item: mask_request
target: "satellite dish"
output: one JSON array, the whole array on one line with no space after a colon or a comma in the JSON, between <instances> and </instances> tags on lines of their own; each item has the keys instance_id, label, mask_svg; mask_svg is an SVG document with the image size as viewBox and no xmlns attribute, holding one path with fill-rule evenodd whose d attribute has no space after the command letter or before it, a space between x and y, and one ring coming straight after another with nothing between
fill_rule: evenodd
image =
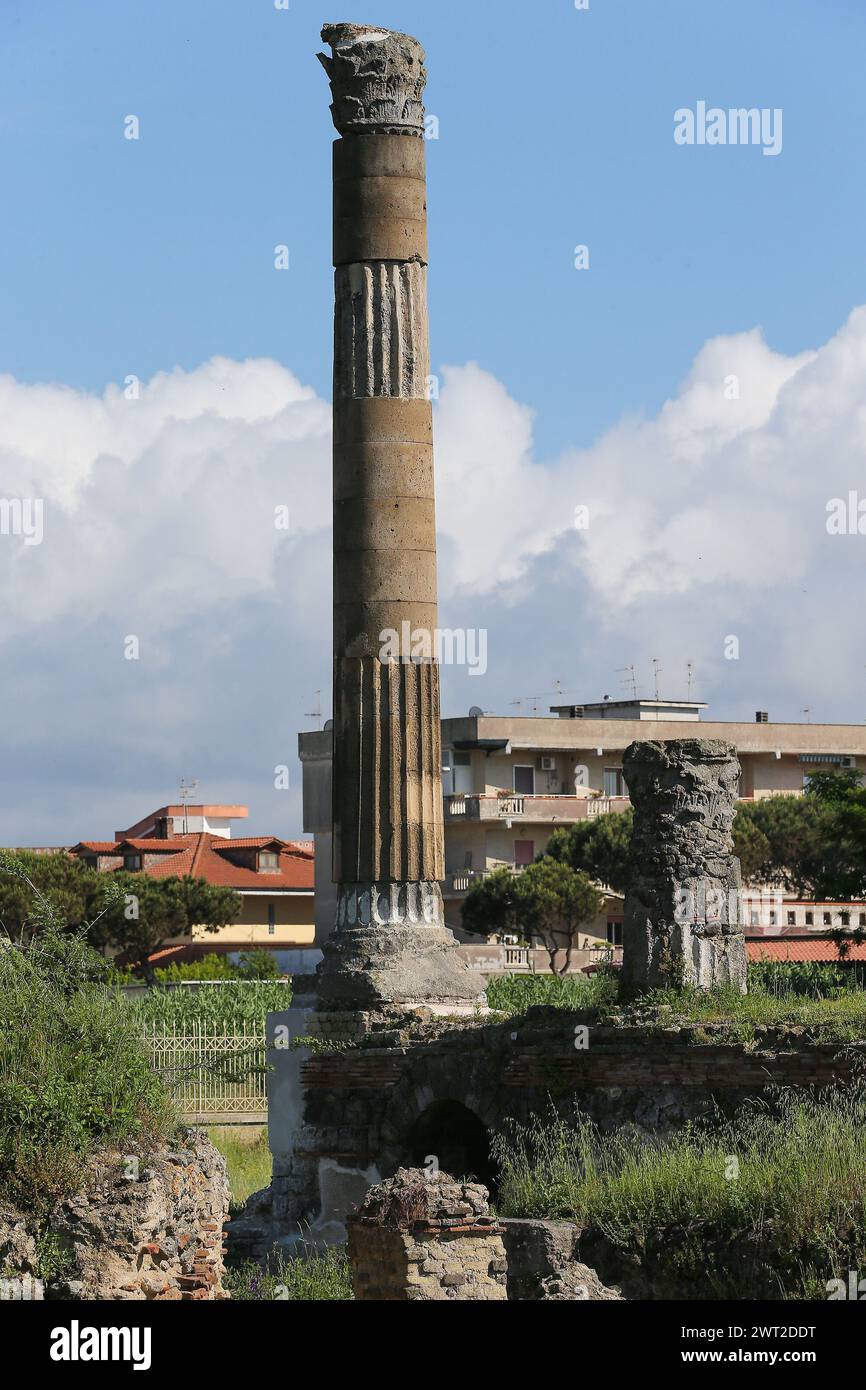
<instances>
[{"instance_id":1,"label":"satellite dish","mask_svg":"<svg viewBox=\"0 0 866 1390\"><path fill-rule=\"evenodd\" d=\"M473 705L469 711L469 717L483 717L484 713L483 709L477 706L478 705Z\"/></svg>"}]
</instances>

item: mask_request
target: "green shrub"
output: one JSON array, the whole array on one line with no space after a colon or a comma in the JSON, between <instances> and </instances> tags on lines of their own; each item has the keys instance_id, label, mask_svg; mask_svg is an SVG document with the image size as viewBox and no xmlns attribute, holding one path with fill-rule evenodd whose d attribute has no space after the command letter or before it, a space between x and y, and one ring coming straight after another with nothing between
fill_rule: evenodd
<instances>
[{"instance_id":1,"label":"green shrub","mask_svg":"<svg viewBox=\"0 0 866 1390\"><path fill-rule=\"evenodd\" d=\"M501 1172L499 1208L506 1215L573 1218L588 1232L602 1233L615 1249L696 1298L807 1297L866 1262L866 1089L860 1080L847 1088L832 1088L817 1096L794 1090L777 1091L770 1099L747 1103L730 1121L717 1118L713 1126L689 1126L667 1140L626 1133L603 1137L585 1117L535 1119L527 1125L512 1124L494 1139L493 1151Z\"/></svg>"},{"instance_id":2,"label":"green shrub","mask_svg":"<svg viewBox=\"0 0 866 1390\"><path fill-rule=\"evenodd\" d=\"M95 1148L116 1144L144 1143L173 1127L175 1117L165 1089L152 1071L125 1005L104 985L108 969L100 956L86 945L81 933L65 934L55 922L46 919L26 947L0 940L0 1130L0 1192L14 1205L42 1211L80 1182L82 1163Z\"/></svg>"},{"instance_id":3,"label":"green shrub","mask_svg":"<svg viewBox=\"0 0 866 1390\"><path fill-rule=\"evenodd\" d=\"M211 952L195 960L173 964L154 970L154 978L160 984L172 984L186 982L222 980L277 980L280 975L276 960L272 952L265 950L252 950L239 953L238 962L232 961L229 955Z\"/></svg>"},{"instance_id":4,"label":"green shrub","mask_svg":"<svg viewBox=\"0 0 866 1390\"><path fill-rule=\"evenodd\" d=\"M250 1260L227 1271L226 1285L233 1299L245 1301L345 1301L353 1298L348 1262L343 1249L328 1247L320 1250L310 1247L297 1256L274 1255L267 1270Z\"/></svg>"},{"instance_id":5,"label":"green shrub","mask_svg":"<svg viewBox=\"0 0 866 1390\"><path fill-rule=\"evenodd\" d=\"M154 970L154 978L158 984L174 984L190 981L233 980L238 978L237 970L227 954L209 953L196 960L172 964Z\"/></svg>"},{"instance_id":6,"label":"green shrub","mask_svg":"<svg viewBox=\"0 0 866 1390\"><path fill-rule=\"evenodd\" d=\"M240 953L236 968L239 978L251 980L276 980L281 975L273 953L266 950L258 949Z\"/></svg>"}]
</instances>

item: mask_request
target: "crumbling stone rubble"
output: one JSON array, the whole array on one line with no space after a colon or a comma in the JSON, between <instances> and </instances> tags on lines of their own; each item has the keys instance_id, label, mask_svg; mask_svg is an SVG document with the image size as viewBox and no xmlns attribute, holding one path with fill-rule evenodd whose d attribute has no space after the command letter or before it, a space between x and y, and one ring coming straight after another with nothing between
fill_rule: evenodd
<instances>
[{"instance_id":1,"label":"crumbling stone rubble","mask_svg":"<svg viewBox=\"0 0 866 1390\"><path fill-rule=\"evenodd\" d=\"M225 1160L202 1131L188 1130L175 1142L145 1154L112 1152L100 1155L89 1164L81 1190L59 1203L45 1223L23 1213L0 1213L1 1275L45 1277L45 1297L55 1299L193 1301L224 1299L223 1227L228 1218L229 1192ZM43 1268L38 1251L48 1235L52 1252L49 1269Z\"/></svg>"},{"instance_id":2,"label":"crumbling stone rubble","mask_svg":"<svg viewBox=\"0 0 866 1390\"><path fill-rule=\"evenodd\" d=\"M393 1177L370 1188L357 1212L348 1221L348 1253L356 1299L364 1301L439 1301L446 1300L505 1301L506 1262L500 1223L490 1212L487 1189L479 1184L460 1182L443 1173L431 1174L422 1169L400 1169Z\"/></svg>"}]
</instances>

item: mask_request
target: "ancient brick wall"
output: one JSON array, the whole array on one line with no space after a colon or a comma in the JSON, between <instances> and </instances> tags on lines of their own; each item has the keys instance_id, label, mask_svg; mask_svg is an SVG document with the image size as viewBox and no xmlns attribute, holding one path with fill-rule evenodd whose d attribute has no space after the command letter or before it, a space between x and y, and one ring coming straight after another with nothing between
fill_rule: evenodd
<instances>
[{"instance_id":1,"label":"ancient brick wall","mask_svg":"<svg viewBox=\"0 0 866 1390\"><path fill-rule=\"evenodd\" d=\"M486 1190L482 1185L461 1183L442 1173L432 1175L423 1170L400 1169L394 1177L371 1188L358 1211L348 1222L348 1252L356 1300L367 1301L440 1301L449 1300L502 1301L506 1299L506 1264L501 1225L490 1215Z\"/></svg>"},{"instance_id":2,"label":"ancient brick wall","mask_svg":"<svg viewBox=\"0 0 866 1390\"><path fill-rule=\"evenodd\" d=\"M771 1086L820 1086L849 1080L866 1055L866 1045L820 1041L801 1025L756 1028L748 1039L727 1025L699 1025L660 1009L651 1021L629 1009L618 1022L582 1024L578 1013L538 1006L519 1019L424 1023L415 1018L385 1036L365 1038L340 1050L319 1052L302 1062L303 1111L288 1152L276 1151L268 1211L257 1218L265 1240L288 1238L305 1222L330 1225L340 1220L336 1202L325 1211L320 1183L325 1168L352 1193L346 1212L369 1185L399 1168L423 1164L428 1154L437 1154L443 1166L488 1179L478 1168L458 1166L444 1154L435 1133L419 1148L413 1136L420 1119L442 1100L459 1103L492 1134L510 1117L522 1121L553 1106L565 1117L577 1108L607 1133L630 1123L650 1133L665 1134L719 1106L728 1111ZM277 1069L281 1064L280 1052L270 1053Z\"/></svg>"},{"instance_id":3,"label":"ancient brick wall","mask_svg":"<svg viewBox=\"0 0 866 1390\"><path fill-rule=\"evenodd\" d=\"M51 1215L49 1225L59 1255L58 1272L44 1282L46 1298L181 1301L223 1299L223 1227L228 1218L229 1192L225 1161L202 1131L188 1130L173 1147L165 1146L146 1154L112 1152L100 1155L88 1167L85 1181L78 1193L61 1202ZM37 1225L23 1213L0 1213L0 1249L5 1259L4 1276L39 1276Z\"/></svg>"}]
</instances>

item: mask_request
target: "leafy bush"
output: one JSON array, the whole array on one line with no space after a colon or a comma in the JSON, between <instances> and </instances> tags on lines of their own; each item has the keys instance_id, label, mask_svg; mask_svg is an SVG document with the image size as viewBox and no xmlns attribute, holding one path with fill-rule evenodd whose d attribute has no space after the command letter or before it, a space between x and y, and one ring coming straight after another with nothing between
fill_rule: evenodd
<instances>
[{"instance_id":1,"label":"leafy bush","mask_svg":"<svg viewBox=\"0 0 866 1390\"><path fill-rule=\"evenodd\" d=\"M599 1232L614 1249L697 1298L811 1297L824 1290L827 1281L866 1264L866 1089L861 1081L847 1088L832 1088L817 1096L794 1090L777 1091L770 1100L748 1102L732 1120L717 1119L712 1127L689 1126L667 1141L623 1132L605 1137L582 1115L569 1122L556 1115L513 1125L494 1139L493 1152L501 1171L499 1210L525 1217L566 1217L578 1221L588 1235Z\"/></svg>"},{"instance_id":2,"label":"leafy bush","mask_svg":"<svg viewBox=\"0 0 866 1390\"><path fill-rule=\"evenodd\" d=\"M153 1072L124 1004L106 986L107 964L84 940L85 929L68 934L49 900L38 894L23 943L0 939L0 1137L0 1192L14 1205L41 1212L80 1181L82 1164L95 1147L146 1142L172 1128L175 1118L167 1093ZM0 871L13 875L26 872L13 856L2 856Z\"/></svg>"},{"instance_id":3,"label":"leafy bush","mask_svg":"<svg viewBox=\"0 0 866 1390\"><path fill-rule=\"evenodd\" d=\"M303 1254L291 1257L275 1254L267 1270L250 1260L226 1272L226 1286L234 1299L245 1301L347 1301L353 1298L348 1262L344 1250L330 1247L319 1250L310 1246Z\"/></svg>"},{"instance_id":4,"label":"leafy bush","mask_svg":"<svg viewBox=\"0 0 866 1390\"><path fill-rule=\"evenodd\" d=\"M258 949L239 953L238 962L232 961L229 955L211 952L196 960L172 964L154 971L155 981L160 984L221 980L276 980L281 976L273 953L266 950Z\"/></svg>"}]
</instances>

